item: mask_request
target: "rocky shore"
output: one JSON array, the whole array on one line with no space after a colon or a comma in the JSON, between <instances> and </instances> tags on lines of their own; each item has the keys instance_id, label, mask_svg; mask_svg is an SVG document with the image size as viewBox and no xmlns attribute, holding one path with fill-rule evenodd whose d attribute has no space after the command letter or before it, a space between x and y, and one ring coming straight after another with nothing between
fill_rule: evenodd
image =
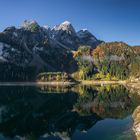
<instances>
[{"instance_id":1,"label":"rocky shore","mask_svg":"<svg viewBox=\"0 0 140 140\"><path fill-rule=\"evenodd\" d=\"M125 85L130 91L131 92L135 92L139 94L140 96L140 81L138 82L129 82Z\"/></svg>"},{"instance_id":2,"label":"rocky shore","mask_svg":"<svg viewBox=\"0 0 140 140\"><path fill-rule=\"evenodd\" d=\"M135 134L137 140L140 140L140 104L134 111L132 116L134 121L133 126L133 128L132 128ZM130 92L134 93L138 93L140 96L140 81L132 81L134 82L129 82L125 85L130 91Z\"/></svg>"},{"instance_id":3,"label":"rocky shore","mask_svg":"<svg viewBox=\"0 0 140 140\"><path fill-rule=\"evenodd\" d=\"M140 106L138 106L135 110L132 116L134 121L133 128L133 130L136 136L137 140L140 140Z\"/></svg>"}]
</instances>

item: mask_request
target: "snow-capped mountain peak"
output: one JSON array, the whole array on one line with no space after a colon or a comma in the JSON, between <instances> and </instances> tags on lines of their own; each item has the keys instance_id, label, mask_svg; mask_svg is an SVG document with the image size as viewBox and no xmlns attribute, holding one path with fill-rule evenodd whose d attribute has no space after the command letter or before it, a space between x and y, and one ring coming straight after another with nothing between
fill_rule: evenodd
<instances>
[{"instance_id":1,"label":"snow-capped mountain peak","mask_svg":"<svg viewBox=\"0 0 140 140\"><path fill-rule=\"evenodd\" d=\"M45 25L42 27L48 30L50 27L47 25Z\"/></svg>"},{"instance_id":2,"label":"snow-capped mountain peak","mask_svg":"<svg viewBox=\"0 0 140 140\"><path fill-rule=\"evenodd\" d=\"M80 38L91 37L97 38L95 37L94 37L92 33L87 30L89 29L84 28L86 29L81 29L81 30L77 32L77 36Z\"/></svg>"},{"instance_id":3,"label":"snow-capped mountain peak","mask_svg":"<svg viewBox=\"0 0 140 140\"><path fill-rule=\"evenodd\" d=\"M34 20L26 20L22 23L23 24L20 26L25 28L29 26L35 24L39 24Z\"/></svg>"},{"instance_id":4,"label":"snow-capped mountain peak","mask_svg":"<svg viewBox=\"0 0 140 140\"><path fill-rule=\"evenodd\" d=\"M26 20L22 23L21 28L23 28L27 30L34 31L38 31L40 27L38 23L34 20Z\"/></svg>"},{"instance_id":5,"label":"snow-capped mountain peak","mask_svg":"<svg viewBox=\"0 0 140 140\"><path fill-rule=\"evenodd\" d=\"M69 25L72 24L68 21L65 21L61 24L65 25Z\"/></svg>"},{"instance_id":6,"label":"snow-capped mountain peak","mask_svg":"<svg viewBox=\"0 0 140 140\"><path fill-rule=\"evenodd\" d=\"M80 30L84 32L87 31L89 30L86 28Z\"/></svg>"},{"instance_id":7,"label":"snow-capped mountain peak","mask_svg":"<svg viewBox=\"0 0 140 140\"><path fill-rule=\"evenodd\" d=\"M90 33L88 29L81 29L81 30L77 32L77 35L80 40L81 44L86 45L84 44L89 45L94 47L97 46L100 42L91 32Z\"/></svg>"},{"instance_id":8,"label":"snow-capped mountain peak","mask_svg":"<svg viewBox=\"0 0 140 140\"><path fill-rule=\"evenodd\" d=\"M59 30L68 31L75 32L75 30L72 25L69 21L65 21L60 24L53 27L55 28L51 29L57 31Z\"/></svg>"}]
</instances>

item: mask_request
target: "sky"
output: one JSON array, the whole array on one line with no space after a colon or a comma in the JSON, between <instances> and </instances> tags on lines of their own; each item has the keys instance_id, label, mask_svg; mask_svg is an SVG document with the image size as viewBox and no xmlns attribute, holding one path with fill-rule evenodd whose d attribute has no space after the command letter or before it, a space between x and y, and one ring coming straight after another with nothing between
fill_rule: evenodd
<instances>
[{"instance_id":1,"label":"sky","mask_svg":"<svg viewBox=\"0 0 140 140\"><path fill-rule=\"evenodd\" d=\"M131 45L140 45L140 0L0 0L0 31L3 31L6 27L13 26L19 27L24 20L36 20L41 26L45 25L49 25L51 27L64 21L70 21L77 31L81 29L86 28L90 31L99 39L103 40L107 42L114 41L123 41Z\"/></svg>"}]
</instances>

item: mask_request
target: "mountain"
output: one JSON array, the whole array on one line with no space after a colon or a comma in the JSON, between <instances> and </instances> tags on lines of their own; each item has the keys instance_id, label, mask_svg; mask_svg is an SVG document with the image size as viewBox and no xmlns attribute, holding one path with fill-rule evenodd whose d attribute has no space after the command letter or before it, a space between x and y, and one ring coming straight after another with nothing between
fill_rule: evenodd
<instances>
[{"instance_id":1,"label":"mountain","mask_svg":"<svg viewBox=\"0 0 140 140\"><path fill-rule=\"evenodd\" d=\"M125 43L121 42L112 42L108 43L98 40L91 32L86 29L82 29L77 32L69 21L65 21L57 25L52 28L46 25L41 27L37 22L33 20L29 21L25 20L21 26L17 28L13 26L12 27L8 27L2 32L0 32L0 81L24 81L35 80L38 74L44 72L65 72L70 74L76 79L102 79L108 77L114 77L114 79L123 79L128 78L131 74L136 76L140 75L139 65L140 66L139 60L140 50L138 46L132 47Z\"/></svg>"},{"instance_id":2,"label":"mountain","mask_svg":"<svg viewBox=\"0 0 140 140\"><path fill-rule=\"evenodd\" d=\"M11 27L7 27L4 31L0 33L0 63L1 67L0 69L3 73L5 68L10 69L6 71L11 71L16 68L24 73L25 68L29 69L31 66L34 71L35 75L38 73L45 71L59 71L72 72L76 70L77 69L76 62L73 58L73 56L72 51L78 49L79 46L84 43L90 46L89 41L91 37L87 37L87 41L81 39L70 22L66 21L58 25L57 25L51 29L50 27L46 26L41 27L37 22L33 20L29 21L25 20L21 26L17 28L13 26ZM96 44L97 44L98 40L96 38L94 46Z\"/></svg>"},{"instance_id":3,"label":"mountain","mask_svg":"<svg viewBox=\"0 0 140 140\"><path fill-rule=\"evenodd\" d=\"M102 41L98 40L95 36L86 29L83 29L77 32L78 39L79 38L81 46L82 45L88 45L93 47L94 48L98 45L104 41Z\"/></svg>"},{"instance_id":4,"label":"mountain","mask_svg":"<svg viewBox=\"0 0 140 140\"><path fill-rule=\"evenodd\" d=\"M78 48L79 38L78 38L75 30L71 23L67 21L66 21L62 23L58 25L57 25L52 29L52 33L51 38L55 40L56 40L64 45L65 45L70 48L72 49L76 49Z\"/></svg>"},{"instance_id":5,"label":"mountain","mask_svg":"<svg viewBox=\"0 0 140 140\"><path fill-rule=\"evenodd\" d=\"M52 39L56 40L66 46L73 50L77 50L77 48L81 45L89 45L93 47L97 47L96 46L101 43L101 41L97 39L95 39L97 38L93 36L95 35L92 35L87 29L86 31L82 30L81 30L77 32L75 30L71 23L68 21L64 21L64 22L58 25L54 26L53 30L52 28L51 39Z\"/></svg>"}]
</instances>

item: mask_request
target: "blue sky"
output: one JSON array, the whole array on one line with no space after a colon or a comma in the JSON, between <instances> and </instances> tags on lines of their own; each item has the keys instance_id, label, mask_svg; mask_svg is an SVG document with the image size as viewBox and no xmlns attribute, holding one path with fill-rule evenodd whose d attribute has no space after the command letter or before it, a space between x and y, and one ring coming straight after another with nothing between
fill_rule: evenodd
<instances>
[{"instance_id":1,"label":"blue sky","mask_svg":"<svg viewBox=\"0 0 140 140\"><path fill-rule=\"evenodd\" d=\"M84 28L88 29L98 38L105 41L123 41L131 45L140 45L140 0L0 0L0 31L1 31L8 26L19 26L26 19L33 19L37 21L41 25L48 25L52 27L56 24L58 24L66 20L70 21L77 30Z\"/></svg>"}]
</instances>

